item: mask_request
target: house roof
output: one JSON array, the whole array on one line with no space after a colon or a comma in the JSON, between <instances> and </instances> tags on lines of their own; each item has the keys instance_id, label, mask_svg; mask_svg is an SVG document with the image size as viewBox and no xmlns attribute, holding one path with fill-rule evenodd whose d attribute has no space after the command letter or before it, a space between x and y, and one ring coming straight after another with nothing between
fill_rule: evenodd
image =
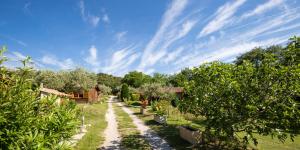
<instances>
[{"instance_id":1,"label":"house roof","mask_svg":"<svg viewBox=\"0 0 300 150\"><path fill-rule=\"evenodd\" d=\"M163 88L164 93L165 92L174 93L182 93L183 92L183 88L181 87L165 87L167 88Z\"/></svg>"},{"instance_id":2,"label":"house roof","mask_svg":"<svg viewBox=\"0 0 300 150\"><path fill-rule=\"evenodd\" d=\"M40 91L43 92L55 95L59 96L72 97L71 95L58 91L54 89L45 88L41 88Z\"/></svg>"}]
</instances>

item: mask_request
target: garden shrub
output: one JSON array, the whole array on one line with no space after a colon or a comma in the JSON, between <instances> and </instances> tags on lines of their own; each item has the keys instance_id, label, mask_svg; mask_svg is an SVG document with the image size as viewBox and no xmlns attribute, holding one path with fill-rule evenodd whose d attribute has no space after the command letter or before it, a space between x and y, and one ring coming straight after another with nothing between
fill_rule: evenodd
<instances>
[{"instance_id":1,"label":"garden shrub","mask_svg":"<svg viewBox=\"0 0 300 150\"><path fill-rule=\"evenodd\" d=\"M160 101L156 101L151 104L151 107L154 112L159 115L166 115L168 112L169 107L168 109L169 105L170 107L170 102L166 100L158 100Z\"/></svg>"},{"instance_id":2,"label":"garden shrub","mask_svg":"<svg viewBox=\"0 0 300 150\"><path fill-rule=\"evenodd\" d=\"M39 90L33 86L33 79L29 76L32 70L26 66L29 59L22 61L24 67L20 68L16 71L10 71L2 65L7 60L3 55L5 48L0 51L0 127L0 145L1 149L66 149L64 141L68 140L74 133L78 124L78 110L75 103L64 99L61 105L57 104L55 96L51 96L42 98L39 97Z\"/></svg>"},{"instance_id":3,"label":"garden shrub","mask_svg":"<svg viewBox=\"0 0 300 150\"><path fill-rule=\"evenodd\" d=\"M139 101L140 99L140 94L136 94L132 93L131 96L131 101Z\"/></svg>"},{"instance_id":4,"label":"garden shrub","mask_svg":"<svg viewBox=\"0 0 300 150\"><path fill-rule=\"evenodd\" d=\"M121 89L121 93L120 97L121 95L121 100L123 101L128 100L130 95L128 85L127 84L123 84Z\"/></svg>"}]
</instances>

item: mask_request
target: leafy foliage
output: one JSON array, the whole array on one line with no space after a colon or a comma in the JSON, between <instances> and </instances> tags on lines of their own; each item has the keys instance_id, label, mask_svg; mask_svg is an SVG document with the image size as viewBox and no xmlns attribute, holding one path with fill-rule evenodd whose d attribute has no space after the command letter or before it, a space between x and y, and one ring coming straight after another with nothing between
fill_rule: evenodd
<instances>
[{"instance_id":1,"label":"leafy foliage","mask_svg":"<svg viewBox=\"0 0 300 150\"><path fill-rule=\"evenodd\" d=\"M143 94L144 95L146 99L151 100L158 100L159 98L163 93L162 85L158 83L150 83L143 85L140 89Z\"/></svg>"},{"instance_id":2,"label":"leafy foliage","mask_svg":"<svg viewBox=\"0 0 300 150\"><path fill-rule=\"evenodd\" d=\"M180 101L179 109L184 112L188 112L198 116L204 116L206 120L205 132L229 144L238 139L237 133L244 132L245 136L241 138L245 146L250 140L257 145L257 140L252 133L257 133L263 135L270 135L284 142L289 134L291 139L300 131L300 111L297 105L297 101L300 95L300 82L299 47L296 47L297 40L294 39L281 53L261 53L257 59L244 60L237 65L233 64L228 64L216 62L205 64L193 69L191 78L184 83L185 91L185 95L184 99Z\"/></svg>"},{"instance_id":3,"label":"leafy foliage","mask_svg":"<svg viewBox=\"0 0 300 150\"><path fill-rule=\"evenodd\" d=\"M3 55L5 48L0 51L0 91L0 147L3 149L62 149L66 148L63 143L66 140L72 136L78 124L78 112L76 108L76 104L66 99L62 100L61 105L57 105L57 98L54 96L40 98L38 89L34 88L33 80L30 75L32 70L26 66L27 61L29 61L29 57L22 62L24 67L18 69L17 73L9 71L1 64L7 60Z\"/></svg>"},{"instance_id":4,"label":"leafy foliage","mask_svg":"<svg viewBox=\"0 0 300 150\"><path fill-rule=\"evenodd\" d=\"M130 97L129 89L127 84L123 84L121 89L121 93L120 97L121 95L121 100L124 101L125 101L126 98L128 100Z\"/></svg>"},{"instance_id":5,"label":"leafy foliage","mask_svg":"<svg viewBox=\"0 0 300 150\"><path fill-rule=\"evenodd\" d=\"M99 73L98 75L97 73L97 82L98 84L102 84L107 86L111 88L114 92L116 90L117 86L119 86L121 83L121 79L123 78L112 76L114 75L111 75L103 73Z\"/></svg>"},{"instance_id":6,"label":"leafy foliage","mask_svg":"<svg viewBox=\"0 0 300 150\"><path fill-rule=\"evenodd\" d=\"M126 74L122 80L122 83L126 83L126 84L135 88L138 88L142 86L143 84L148 83L150 82L151 78L151 77L141 72L134 71L132 72L128 72L130 73Z\"/></svg>"},{"instance_id":7,"label":"leafy foliage","mask_svg":"<svg viewBox=\"0 0 300 150\"><path fill-rule=\"evenodd\" d=\"M45 87L53 89L56 89L60 91L65 91L64 88L66 80L63 79L65 79L63 73L58 73L48 70L41 70L36 72L34 80L37 85L37 86L42 83Z\"/></svg>"},{"instance_id":8,"label":"leafy foliage","mask_svg":"<svg viewBox=\"0 0 300 150\"><path fill-rule=\"evenodd\" d=\"M45 71L38 71L35 76L35 83L38 85L42 83L43 83L44 87L50 88L65 92L76 92L85 90L89 90L91 88L95 87L97 84L96 75L85 70L81 68L77 68L77 69L69 71L65 71L55 72L47 70Z\"/></svg>"},{"instance_id":9,"label":"leafy foliage","mask_svg":"<svg viewBox=\"0 0 300 150\"><path fill-rule=\"evenodd\" d=\"M111 94L112 90L111 88L105 85L98 85L98 87L102 94L107 95Z\"/></svg>"}]
</instances>

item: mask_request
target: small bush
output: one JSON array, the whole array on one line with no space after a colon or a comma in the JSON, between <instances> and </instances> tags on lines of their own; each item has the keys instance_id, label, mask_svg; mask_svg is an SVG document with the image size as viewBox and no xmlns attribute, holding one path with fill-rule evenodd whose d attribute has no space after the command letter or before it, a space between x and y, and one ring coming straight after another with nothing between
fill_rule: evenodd
<instances>
[{"instance_id":1,"label":"small bush","mask_svg":"<svg viewBox=\"0 0 300 150\"><path fill-rule=\"evenodd\" d=\"M57 97L52 96L41 98L39 96L39 90L34 87L32 77L29 76L32 70L26 66L29 58L23 61L24 68L20 68L15 71L9 70L1 64L7 60L3 55L5 48L0 51L0 145L1 149L66 149L64 141L69 139L74 133L79 122L79 112L74 102L66 100L64 100L60 106L57 102Z\"/></svg>"},{"instance_id":2,"label":"small bush","mask_svg":"<svg viewBox=\"0 0 300 150\"><path fill-rule=\"evenodd\" d=\"M139 101L140 97L140 95L138 94L131 94L131 101Z\"/></svg>"}]
</instances>

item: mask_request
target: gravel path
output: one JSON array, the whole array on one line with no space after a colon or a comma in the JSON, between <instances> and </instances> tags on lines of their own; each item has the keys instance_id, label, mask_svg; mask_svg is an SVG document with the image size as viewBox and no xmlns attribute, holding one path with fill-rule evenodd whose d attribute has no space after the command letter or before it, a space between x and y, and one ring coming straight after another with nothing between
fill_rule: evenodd
<instances>
[{"instance_id":1,"label":"gravel path","mask_svg":"<svg viewBox=\"0 0 300 150\"><path fill-rule=\"evenodd\" d=\"M129 115L133 121L133 122L137 127L137 128L140 132L142 136L144 136L147 141L148 141L152 148L152 149L157 150L170 150L172 149L165 140L161 138L152 130L147 126L145 125L143 121L142 121L138 118L134 114L131 110L127 108L120 103L116 103L120 106L122 106L122 108L125 112L129 114Z\"/></svg>"},{"instance_id":2,"label":"gravel path","mask_svg":"<svg viewBox=\"0 0 300 150\"><path fill-rule=\"evenodd\" d=\"M115 113L112 107L112 105L114 97L111 96L108 101L108 110L106 114L106 120L108 125L104 132L105 138L105 140L103 144L100 149L107 150L111 150L120 149L120 136L118 130L118 122L117 124Z\"/></svg>"}]
</instances>

